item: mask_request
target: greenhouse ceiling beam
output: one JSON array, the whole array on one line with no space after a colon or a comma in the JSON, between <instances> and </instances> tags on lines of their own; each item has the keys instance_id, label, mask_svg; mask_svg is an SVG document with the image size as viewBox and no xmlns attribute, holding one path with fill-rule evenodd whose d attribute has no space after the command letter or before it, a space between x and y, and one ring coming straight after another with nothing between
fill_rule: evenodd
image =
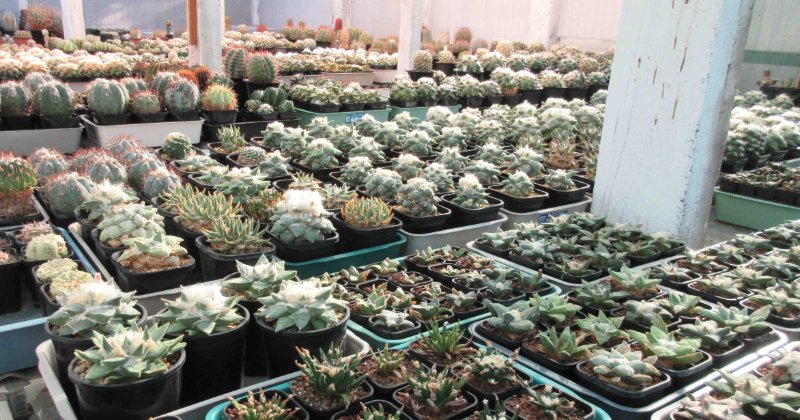
<instances>
[{"instance_id":1,"label":"greenhouse ceiling beam","mask_svg":"<svg viewBox=\"0 0 800 420\"><path fill-rule=\"evenodd\" d=\"M741 68L745 42L754 0L718 0L657 2L626 0L623 5L605 117L592 211L613 221L640 224L648 231L665 231L675 234L692 247L702 246L705 227L712 203L713 190L719 172L731 109L735 83Z\"/></svg>"},{"instance_id":2,"label":"greenhouse ceiling beam","mask_svg":"<svg viewBox=\"0 0 800 420\"><path fill-rule=\"evenodd\" d=\"M64 39L71 39L79 37L85 37L85 24L82 0L60 0L62 15L62 22L64 35Z\"/></svg>"},{"instance_id":3,"label":"greenhouse ceiling beam","mask_svg":"<svg viewBox=\"0 0 800 420\"><path fill-rule=\"evenodd\" d=\"M187 0L187 22L189 22L189 65L204 65L213 71L221 70L222 50L222 39L224 31L225 7L225 0Z\"/></svg>"},{"instance_id":4,"label":"greenhouse ceiling beam","mask_svg":"<svg viewBox=\"0 0 800 420\"><path fill-rule=\"evenodd\" d=\"M400 0L400 22L398 44L398 71L403 72L407 69L411 68L412 61L415 54L420 48L422 23L423 17L423 0Z\"/></svg>"}]
</instances>

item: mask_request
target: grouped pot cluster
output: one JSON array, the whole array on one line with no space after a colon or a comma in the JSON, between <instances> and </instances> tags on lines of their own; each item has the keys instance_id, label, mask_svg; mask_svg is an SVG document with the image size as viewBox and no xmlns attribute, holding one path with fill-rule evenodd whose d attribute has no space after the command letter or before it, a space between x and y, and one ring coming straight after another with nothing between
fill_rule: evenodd
<instances>
[{"instance_id":1,"label":"grouped pot cluster","mask_svg":"<svg viewBox=\"0 0 800 420\"><path fill-rule=\"evenodd\" d=\"M351 111L383 109L387 105L377 90L368 90L363 88L357 83L351 83L345 86L326 78L320 78L313 81L300 81L292 85L290 92L293 101L300 107L315 112L326 112Z\"/></svg>"},{"instance_id":2,"label":"grouped pot cluster","mask_svg":"<svg viewBox=\"0 0 800 420\"><path fill-rule=\"evenodd\" d=\"M645 233L636 226L608 223L603 219L588 213L572 213L553 217L543 223L533 222L516 224L515 229L485 233L474 242L478 248L497 256L508 259L534 270L540 270L549 275L570 283L595 280L625 267L634 267L678 254L684 249L682 243L670 235L659 233Z\"/></svg>"},{"instance_id":3,"label":"grouped pot cluster","mask_svg":"<svg viewBox=\"0 0 800 420\"><path fill-rule=\"evenodd\" d=\"M780 417L795 417L800 409L800 379L797 375L797 367L800 360L800 352L793 350L779 352L769 356L771 360L764 365L757 367L753 371L739 375L733 375L725 371L721 371L722 379L709 383L713 392L699 397L690 396L680 401L680 406L670 414L672 419L706 419L719 418L738 419Z\"/></svg>"},{"instance_id":4,"label":"grouped pot cluster","mask_svg":"<svg viewBox=\"0 0 800 420\"><path fill-rule=\"evenodd\" d=\"M36 128L66 128L77 127L79 122L75 115L78 97L69 87L49 74L40 72L30 72L21 81L6 81L0 85L0 101L3 105L0 115L3 120L3 127L7 130L20 130Z\"/></svg>"},{"instance_id":5,"label":"grouped pot cluster","mask_svg":"<svg viewBox=\"0 0 800 420\"><path fill-rule=\"evenodd\" d=\"M733 310L744 309L761 313L771 323L781 326L793 328L800 324L800 297L797 280L800 275L800 270L797 244L800 239L797 222L791 222L751 235L739 235L729 241L698 251L687 251L684 256L654 269L654 273L668 286L698 296L707 301L727 306Z\"/></svg>"},{"instance_id":6,"label":"grouped pot cluster","mask_svg":"<svg viewBox=\"0 0 800 420\"><path fill-rule=\"evenodd\" d=\"M798 126L800 115L788 95L780 95L769 101L761 91L749 91L735 97L723 159L722 171L732 173L764 166L771 161L777 161L797 157L800 144L800 130Z\"/></svg>"},{"instance_id":7,"label":"grouped pot cluster","mask_svg":"<svg viewBox=\"0 0 800 420\"><path fill-rule=\"evenodd\" d=\"M724 174L720 177L719 186L721 191L768 200L790 205L799 205L798 198L797 169L788 167L784 164L773 162L764 167L748 171Z\"/></svg>"}]
</instances>

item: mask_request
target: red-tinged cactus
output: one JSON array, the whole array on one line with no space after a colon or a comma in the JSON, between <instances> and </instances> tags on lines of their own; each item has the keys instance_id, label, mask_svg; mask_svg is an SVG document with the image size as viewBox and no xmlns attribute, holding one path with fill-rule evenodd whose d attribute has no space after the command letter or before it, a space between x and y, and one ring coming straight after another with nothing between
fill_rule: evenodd
<instances>
[{"instance_id":1,"label":"red-tinged cactus","mask_svg":"<svg viewBox=\"0 0 800 420\"><path fill-rule=\"evenodd\" d=\"M34 170L30 164L25 160L8 153L2 153L0 156L0 218L12 218L27 215L32 213L32 205L29 199L36 184L36 175Z\"/></svg>"}]
</instances>

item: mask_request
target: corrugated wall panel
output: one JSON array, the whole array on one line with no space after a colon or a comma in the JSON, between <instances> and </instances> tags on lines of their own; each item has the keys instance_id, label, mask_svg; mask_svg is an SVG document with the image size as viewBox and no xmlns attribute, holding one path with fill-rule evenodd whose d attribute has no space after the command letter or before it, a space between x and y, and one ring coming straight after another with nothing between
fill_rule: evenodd
<instances>
[{"instance_id":1,"label":"corrugated wall panel","mask_svg":"<svg viewBox=\"0 0 800 420\"><path fill-rule=\"evenodd\" d=\"M527 39L530 4L529 0L505 0L501 2L495 1L491 2L483 0L431 0L430 12L431 28L435 37L444 29L449 29L451 40L458 28L464 26L469 27L473 34L473 40L482 38L488 41L495 39L523 40Z\"/></svg>"},{"instance_id":2,"label":"corrugated wall panel","mask_svg":"<svg viewBox=\"0 0 800 420\"><path fill-rule=\"evenodd\" d=\"M315 28L321 25L331 25L331 19L333 6L332 1L324 0L262 0L261 5L259 10L260 22L265 25L271 30L278 30L286 24L288 18L292 18L296 24L300 20L304 20L307 26ZM249 8L249 0L243 3L247 3Z\"/></svg>"},{"instance_id":3,"label":"corrugated wall panel","mask_svg":"<svg viewBox=\"0 0 800 420\"><path fill-rule=\"evenodd\" d=\"M560 18L558 24L557 33L562 42L571 45L576 45L583 48L595 50L603 50L614 44L617 34L622 4L622 0L605 0L601 1L591 0L562 0L557 3Z\"/></svg>"},{"instance_id":4,"label":"corrugated wall panel","mask_svg":"<svg viewBox=\"0 0 800 420\"><path fill-rule=\"evenodd\" d=\"M351 9L352 25L366 31L376 37L385 37L391 35L397 35L399 30L400 0L351 0Z\"/></svg>"}]
</instances>

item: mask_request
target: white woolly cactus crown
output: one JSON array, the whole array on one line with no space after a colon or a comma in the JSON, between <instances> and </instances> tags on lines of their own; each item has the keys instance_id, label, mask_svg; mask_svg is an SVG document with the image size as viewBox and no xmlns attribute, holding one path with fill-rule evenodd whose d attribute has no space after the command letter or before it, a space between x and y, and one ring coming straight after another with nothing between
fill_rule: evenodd
<instances>
[{"instance_id":1,"label":"white woolly cactus crown","mask_svg":"<svg viewBox=\"0 0 800 420\"><path fill-rule=\"evenodd\" d=\"M319 192L307 190L289 190L284 193L282 201L278 203L279 212L283 211L290 214L297 215L306 214L313 217L327 217L331 214L323 207L323 199Z\"/></svg>"},{"instance_id":2,"label":"white woolly cactus crown","mask_svg":"<svg viewBox=\"0 0 800 420\"><path fill-rule=\"evenodd\" d=\"M481 189L483 188L479 180L475 175L471 174L466 174L458 180L458 187L465 190L470 189Z\"/></svg>"}]
</instances>

